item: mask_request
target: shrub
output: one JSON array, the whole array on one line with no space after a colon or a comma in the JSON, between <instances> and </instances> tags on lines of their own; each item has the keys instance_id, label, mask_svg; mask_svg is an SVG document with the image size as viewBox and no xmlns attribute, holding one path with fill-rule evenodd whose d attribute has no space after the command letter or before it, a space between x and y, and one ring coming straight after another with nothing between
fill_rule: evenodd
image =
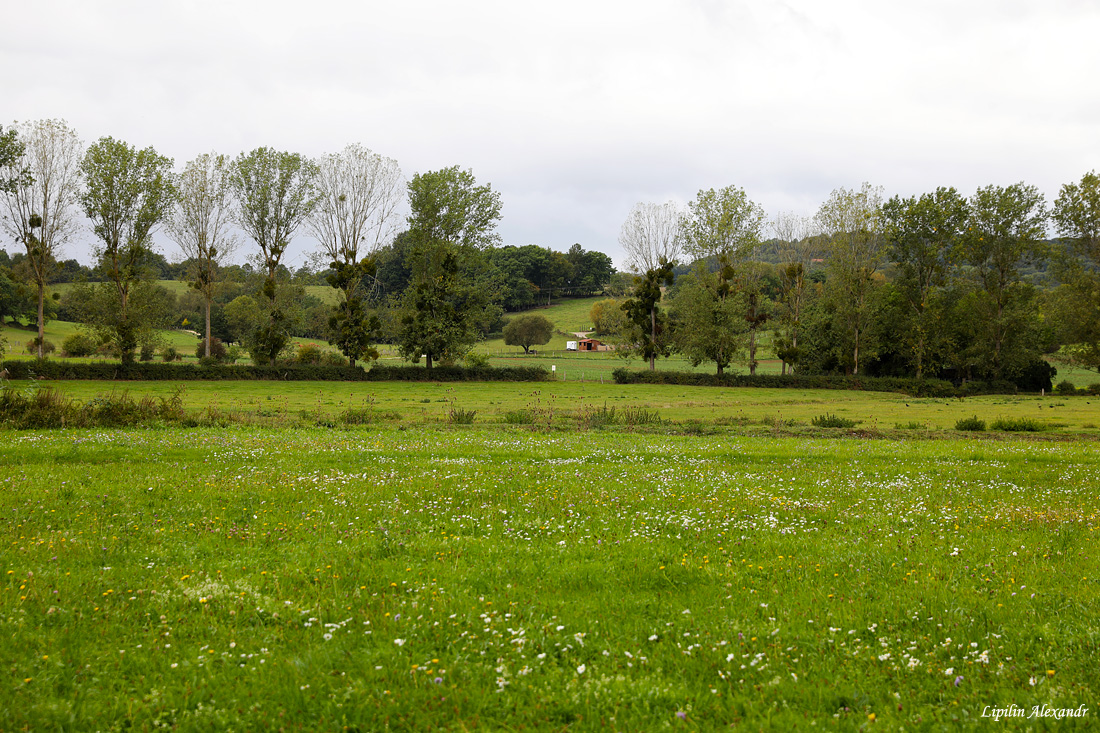
<instances>
[{"instance_id":1,"label":"shrub","mask_svg":"<svg viewBox=\"0 0 1100 733\"><path fill-rule=\"evenodd\" d=\"M211 337L210 342L210 357L218 361L222 361L226 359L227 355L227 350L223 342L216 337ZM206 340L202 338L196 348L195 355L200 360L206 356Z\"/></svg>"},{"instance_id":2,"label":"shrub","mask_svg":"<svg viewBox=\"0 0 1100 733\"><path fill-rule=\"evenodd\" d=\"M464 363L467 368L485 368L489 366L489 358L488 354L475 351L469 351L463 358Z\"/></svg>"},{"instance_id":3,"label":"shrub","mask_svg":"<svg viewBox=\"0 0 1100 733\"><path fill-rule=\"evenodd\" d=\"M986 430L986 421L979 419L976 415L968 418L963 418L957 421L954 428L959 431L973 431L978 432Z\"/></svg>"},{"instance_id":4,"label":"shrub","mask_svg":"<svg viewBox=\"0 0 1100 733\"><path fill-rule=\"evenodd\" d=\"M811 423L814 427L829 428L853 428L857 425L857 421L845 418L832 414L824 414L811 419Z\"/></svg>"},{"instance_id":5,"label":"shrub","mask_svg":"<svg viewBox=\"0 0 1100 733\"><path fill-rule=\"evenodd\" d=\"M300 364L320 364L323 358L323 351L321 347L313 343L299 345L295 356L294 361Z\"/></svg>"},{"instance_id":6,"label":"shrub","mask_svg":"<svg viewBox=\"0 0 1100 733\"><path fill-rule=\"evenodd\" d=\"M224 361L229 364L234 364L244 356L244 351L239 345L231 345L226 351Z\"/></svg>"},{"instance_id":7,"label":"shrub","mask_svg":"<svg viewBox=\"0 0 1100 733\"><path fill-rule=\"evenodd\" d=\"M86 357L95 354L98 348L96 340L86 333L78 332L65 338L62 344L62 355L68 357Z\"/></svg>"},{"instance_id":8,"label":"shrub","mask_svg":"<svg viewBox=\"0 0 1100 733\"><path fill-rule=\"evenodd\" d=\"M142 362L152 361L154 357L156 349L155 344L149 342L141 344L139 357Z\"/></svg>"},{"instance_id":9,"label":"shrub","mask_svg":"<svg viewBox=\"0 0 1100 733\"><path fill-rule=\"evenodd\" d=\"M346 367L349 363L347 358L337 352L329 351L324 351L321 359L320 364L327 366Z\"/></svg>"},{"instance_id":10,"label":"shrub","mask_svg":"<svg viewBox=\"0 0 1100 733\"><path fill-rule=\"evenodd\" d=\"M27 352L31 354L37 354L39 341L39 337L36 337L26 342L25 347ZM53 353L56 349L55 343L47 339L43 343L43 354Z\"/></svg>"},{"instance_id":11,"label":"shrub","mask_svg":"<svg viewBox=\"0 0 1100 733\"><path fill-rule=\"evenodd\" d=\"M1077 391L1075 386L1070 380L1063 380L1057 384L1054 390L1057 393L1063 395L1074 395Z\"/></svg>"},{"instance_id":12,"label":"shrub","mask_svg":"<svg viewBox=\"0 0 1100 733\"><path fill-rule=\"evenodd\" d=\"M174 346L167 346L162 351L162 360L167 363L175 362L181 358Z\"/></svg>"},{"instance_id":13,"label":"shrub","mask_svg":"<svg viewBox=\"0 0 1100 733\"><path fill-rule=\"evenodd\" d=\"M452 406L448 414L449 422L453 424L473 424L476 410L467 410Z\"/></svg>"},{"instance_id":14,"label":"shrub","mask_svg":"<svg viewBox=\"0 0 1100 733\"><path fill-rule=\"evenodd\" d=\"M922 430L926 428L926 424L916 421L911 421L907 423L899 423L895 424L895 429L902 430Z\"/></svg>"},{"instance_id":15,"label":"shrub","mask_svg":"<svg viewBox=\"0 0 1100 733\"><path fill-rule=\"evenodd\" d=\"M990 426L992 430L1012 432L1039 432L1045 430L1046 426L1042 423L1034 419L1025 417L1015 419L1003 418L999 418L993 422Z\"/></svg>"}]
</instances>

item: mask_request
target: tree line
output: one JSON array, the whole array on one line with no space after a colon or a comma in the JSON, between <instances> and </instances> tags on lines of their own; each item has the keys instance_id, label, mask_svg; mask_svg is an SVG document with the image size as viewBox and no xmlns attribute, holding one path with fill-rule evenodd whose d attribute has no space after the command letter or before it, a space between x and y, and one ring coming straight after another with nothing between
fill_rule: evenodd
<instances>
[{"instance_id":1,"label":"tree line","mask_svg":"<svg viewBox=\"0 0 1100 733\"><path fill-rule=\"evenodd\" d=\"M479 338L503 328L502 314L556 298L600 293L615 272L609 256L574 245L566 254L535 246L502 246L496 229L502 214L500 195L457 166L418 174L406 181L397 163L356 144L313 161L299 154L262 147L233 158L215 153L201 154L177 172L171 159L107 136L84 148L75 130L62 121L43 120L0 129L0 184L4 232L24 250L9 258L0 280L0 299L7 279L21 304L0 316L27 317L34 303L39 358L45 356L44 323L59 310L46 297L46 287L64 277L83 279L61 301L60 312L86 325L98 342L129 362L179 310L156 277L185 277L192 289L182 306L192 315L200 304L205 357L215 357L218 335L240 341L257 364L272 363L284 355L293 335L315 335L329 339L352 363L377 358L376 343L392 342L410 362L460 359ZM75 274L58 258L86 218L96 237L94 270ZM291 240L302 232L317 240L311 266L291 273L283 260ZM179 249L183 262L173 265L154 249L152 235L160 227ZM306 282L334 287L337 304L329 307L303 293ZM229 259L247 245L250 265L231 265Z\"/></svg>"},{"instance_id":2,"label":"tree line","mask_svg":"<svg viewBox=\"0 0 1100 733\"><path fill-rule=\"evenodd\" d=\"M756 373L759 337L768 330L784 372L862 374L877 376L934 376L962 380L1010 381L1026 389L1049 383L1053 371L1043 356L1059 351L1068 362L1100 371L1100 178L1090 172L1079 181L1064 185L1051 207L1034 185L984 186L968 197L947 186L918 196L884 199L882 189L865 183L860 189L835 189L812 218L783 213L771 219L737 186L701 191L685 209L673 204L638 203L623 225L619 239L637 276L631 298L598 302L592 313L598 329L616 342L624 352L648 359L652 370L656 359L678 351L696 364L713 362L718 373L739 360ZM1047 227L1053 225L1060 237L1048 240Z\"/></svg>"}]
</instances>

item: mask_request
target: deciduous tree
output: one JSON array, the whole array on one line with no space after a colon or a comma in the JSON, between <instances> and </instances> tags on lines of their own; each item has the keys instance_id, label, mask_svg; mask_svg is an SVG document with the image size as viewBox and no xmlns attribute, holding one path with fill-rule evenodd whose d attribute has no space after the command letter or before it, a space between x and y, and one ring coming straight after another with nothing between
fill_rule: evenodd
<instances>
[{"instance_id":1,"label":"deciduous tree","mask_svg":"<svg viewBox=\"0 0 1100 733\"><path fill-rule=\"evenodd\" d=\"M777 215L770 224L775 236L774 247L779 263L778 269L781 291L780 303L781 313L780 318L785 330L777 337L776 352L782 362L783 373L796 370L799 360L799 332L802 322L812 261L820 252L822 243L812 219L785 211Z\"/></svg>"},{"instance_id":2,"label":"deciduous tree","mask_svg":"<svg viewBox=\"0 0 1100 733\"><path fill-rule=\"evenodd\" d=\"M883 205L884 228L888 254L897 268L895 285L909 306L908 322L898 329L905 348L914 365L916 377L921 379L931 356L941 351L948 330L943 322L946 313L938 296L952 278L960 251L960 242L967 223L968 209L966 200L953 188L940 187L934 192L904 199L893 197Z\"/></svg>"},{"instance_id":3,"label":"deciduous tree","mask_svg":"<svg viewBox=\"0 0 1100 733\"><path fill-rule=\"evenodd\" d=\"M206 153L189 162L178 179L178 191L173 210L166 220L167 233L181 249L192 270L190 286L203 296L205 310L205 329L204 334L205 356L210 356L212 330L211 311L219 269L236 249L239 242L231 229L234 218L230 180L232 163L226 155Z\"/></svg>"},{"instance_id":4,"label":"deciduous tree","mask_svg":"<svg viewBox=\"0 0 1100 733\"><path fill-rule=\"evenodd\" d=\"M859 373L863 333L867 327L867 313L871 292L875 285L874 275L881 263L884 243L881 210L883 189L864 183L860 191L837 188L822 205L815 217L815 223L827 238L827 267L830 273L829 283L836 296L839 311L846 323L851 342L850 372L854 375Z\"/></svg>"},{"instance_id":5,"label":"deciduous tree","mask_svg":"<svg viewBox=\"0 0 1100 733\"><path fill-rule=\"evenodd\" d=\"M152 250L151 234L168 212L173 198L172 160L159 155L151 146L140 151L122 141L105 136L88 149L81 164L85 187L81 200L86 215L92 220L95 234L103 243L96 249L101 269L110 280L105 286L113 292L110 300L118 310L115 317L107 324L116 342L118 352L124 362L132 361L142 325L137 318L131 318L131 293L144 276L145 261Z\"/></svg>"},{"instance_id":6,"label":"deciduous tree","mask_svg":"<svg viewBox=\"0 0 1100 733\"><path fill-rule=\"evenodd\" d=\"M276 301L277 280L282 258L294 234L313 211L318 200L315 184L316 167L312 162L298 154L262 147L240 156L233 162L231 180L237 203L237 223L259 247L261 263L266 275L261 291L267 318L254 336L256 350L252 353L253 359L263 363L274 362L290 340L286 314Z\"/></svg>"},{"instance_id":7,"label":"deciduous tree","mask_svg":"<svg viewBox=\"0 0 1100 733\"><path fill-rule=\"evenodd\" d=\"M756 333L769 317L761 291L762 268L758 259L765 217L763 209L749 199L744 190L733 185L720 189L701 190L688 206L688 212L684 220L684 250L697 260L712 258L716 260L719 272L707 286L692 287L692 299L697 302L708 295L727 301L732 297L744 307L743 324L737 324L731 337L737 337L746 332L748 336L749 370L751 375L756 373ZM730 303L715 303L707 309L713 314L725 313ZM704 272L696 272L696 280L705 279ZM730 353L724 345L716 353ZM725 316L712 323L726 322ZM702 313L697 307L690 312Z\"/></svg>"},{"instance_id":8,"label":"deciduous tree","mask_svg":"<svg viewBox=\"0 0 1100 733\"><path fill-rule=\"evenodd\" d=\"M485 269L480 250L500 241L495 228L500 218L501 200L488 184L478 186L471 171L464 171L456 167L415 175L408 185L410 207L408 237L410 241L407 258L412 280L402 299L404 314L401 318L399 350L403 357L417 363L423 355L429 370L437 358L454 359L462 355L479 337L482 326L500 313L500 286Z\"/></svg>"},{"instance_id":9,"label":"deciduous tree","mask_svg":"<svg viewBox=\"0 0 1100 733\"><path fill-rule=\"evenodd\" d=\"M974 324L973 364L981 376L996 379L1009 378L1035 358L1039 347L1034 338L1037 313L1033 289L1021 281L1020 266L1039 257L1044 253L1045 228L1048 216L1043 196L1034 186L1018 183L1006 187L992 186L981 188L970 198L967 230L961 240L962 260L969 265L973 283L976 289L969 312Z\"/></svg>"},{"instance_id":10,"label":"deciduous tree","mask_svg":"<svg viewBox=\"0 0 1100 733\"><path fill-rule=\"evenodd\" d=\"M662 287L669 285L674 281L673 271L683 245L683 213L673 201L662 204L645 202L635 205L621 228L618 241L627 255L627 268L636 273L633 296L622 305L635 329L627 341L620 344L620 353L639 353L649 361L650 369L654 370L656 356L667 356L670 352L671 342L668 336L666 319L660 318L659 307L663 294Z\"/></svg>"},{"instance_id":11,"label":"deciduous tree","mask_svg":"<svg viewBox=\"0 0 1100 733\"><path fill-rule=\"evenodd\" d=\"M44 329L46 320L45 291L56 271L58 258L66 243L70 241L78 229L77 218L80 201L80 165L83 152L81 142L76 132L62 120L40 120L19 125L19 138L24 148L23 153L15 160L4 166L0 178L19 182L3 194L3 227L8 234L25 248L27 271L37 292L38 357L44 356Z\"/></svg>"},{"instance_id":12,"label":"deciduous tree","mask_svg":"<svg viewBox=\"0 0 1100 733\"><path fill-rule=\"evenodd\" d=\"M517 345L524 348L525 354L529 354L531 346L549 343L554 331L554 325L549 319L540 314L532 314L528 313L515 316L508 321L503 330L505 345Z\"/></svg>"}]
</instances>

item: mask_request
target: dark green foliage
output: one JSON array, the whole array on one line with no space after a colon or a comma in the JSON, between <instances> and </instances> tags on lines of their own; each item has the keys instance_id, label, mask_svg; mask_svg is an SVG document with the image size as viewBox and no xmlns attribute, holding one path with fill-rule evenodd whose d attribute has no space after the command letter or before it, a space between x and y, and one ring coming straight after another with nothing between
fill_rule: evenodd
<instances>
[{"instance_id":1,"label":"dark green foliage","mask_svg":"<svg viewBox=\"0 0 1100 733\"><path fill-rule=\"evenodd\" d=\"M1054 391L1058 394L1063 395L1073 395L1077 393L1077 390L1074 384L1068 380L1063 380L1056 386Z\"/></svg>"},{"instance_id":2,"label":"dark green foliage","mask_svg":"<svg viewBox=\"0 0 1100 733\"><path fill-rule=\"evenodd\" d=\"M409 381L432 382L472 381L528 382L549 380L551 375L544 367L465 368L456 366L436 368L430 371L418 366L374 365L368 372L360 367L323 365L235 365L211 363L202 365L174 363L136 362L125 365L102 363L69 363L44 360L4 361L11 379L31 379L40 377L50 379L131 380L155 381L181 380L357 381Z\"/></svg>"},{"instance_id":3,"label":"dark green foliage","mask_svg":"<svg viewBox=\"0 0 1100 733\"><path fill-rule=\"evenodd\" d=\"M939 397L954 396L957 390L945 380L877 377L849 377L834 375L776 375L712 374L670 371L636 371L620 368L613 371L613 377L618 384L672 384L689 386L743 387L806 389L830 389L898 392L916 397ZM1009 385L1010 393L1015 390Z\"/></svg>"},{"instance_id":4,"label":"dark green foliage","mask_svg":"<svg viewBox=\"0 0 1100 733\"><path fill-rule=\"evenodd\" d=\"M162 349L162 360L167 363L174 362L180 360L180 356L176 348L172 346L167 346Z\"/></svg>"},{"instance_id":5,"label":"dark green foliage","mask_svg":"<svg viewBox=\"0 0 1100 733\"><path fill-rule=\"evenodd\" d=\"M343 297L328 320L330 340L353 364L357 361L375 361L380 355L373 344L378 340L381 324L376 315L365 312L365 301L359 285L366 278L373 278L377 270L374 260L367 258L354 265L335 262L330 265L332 272L327 279L331 286L341 291Z\"/></svg>"},{"instance_id":6,"label":"dark green foliage","mask_svg":"<svg viewBox=\"0 0 1100 733\"><path fill-rule=\"evenodd\" d=\"M826 413L811 419L811 423L814 427L831 428L839 428L848 429L853 428L857 425L857 421L837 416L838 415Z\"/></svg>"},{"instance_id":7,"label":"dark green foliage","mask_svg":"<svg viewBox=\"0 0 1100 733\"><path fill-rule=\"evenodd\" d=\"M216 337L211 337L210 342L210 358L217 362L225 359L226 355L226 348L222 340ZM195 351L196 358L205 358L206 354L206 340L200 341Z\"/></svg>"},{"instance_id":8,"label":"dark green foliage","mask_svg":"<svg viewBox=\"0 0 1100 733\"><path fill-rule=\"evenodd\" d=\"M658 267L649 270L642 276L635 278L633 296L621 306L634 327L630 336L630 343L625 346L649 361L651 371L655 369L655 360L658 356L668 357L672 345L670 337L667 317L658 309L662 298L662 285L669 286L673 284L675 263L662 259Z\"/></svg>"},{"instance_id":9,"label":"dark green foliage","mask_svg":"<svg viewBox=\"0 0 1100 733\"><path fill-rule=\"evenodd\" d=\"M28 353L32 353L37 352L40 341L39 337L36 337L26 342L25 347ZM48 340L42 340L42 352L45 354L49 354L55 352L56 348L55 344Z\"/></svg>"},{"instance_id":10,"label":"dark green foliage","mask_svg":"<svg viewBox=\"0 0 1100 733\"><path fill-rule=\"evenodd\" d=\"M503 330L505 345L517 345L522 347L526 353L530 353L530 346L545 344L549 342L554 331L554 324L542 314L527 313L516 316L508 321Z\"/></svg>"},{"instance_id":11,"label":"dark green foliage","mask_svg":"<svg viewBox=\"0 0 1100 733\"><path fill-rule=\"evenodd\" d=\"M62 344L62 355L69 357L86 357L95 354L98 348L96 340L86 333L77 332L65 338Z\"/></svg>"},{"instance_id":12,"label":"dark green foliage","mask_svg":"<svg viewBox=\"0 0 1100 733\"><path fill-rule=\"evenodd\" d=\"M976 416L973 416L968 418L962 418L956 422L955 429L959 431L966 431L979 432L987 430L985 421L980 419Z\"/></svg>"}]
</instances>

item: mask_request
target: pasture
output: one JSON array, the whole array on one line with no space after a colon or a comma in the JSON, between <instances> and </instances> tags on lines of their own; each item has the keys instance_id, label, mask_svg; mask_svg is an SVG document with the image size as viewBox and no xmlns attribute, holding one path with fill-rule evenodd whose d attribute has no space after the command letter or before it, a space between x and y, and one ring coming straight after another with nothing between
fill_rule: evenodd
<instances>
[{"instance_id":1,"label":"pasture","mask_svg":"<svg viewBox=\"0 0 1100 733\"><path fill-rule=\"evenodd\" d=\"M916 401L899 395L629 386L555 382L539 385L188 383L182 397L189 411L217 406L258 415L225 428L5 431L0 456L0 647L7 675L0 690L0 729L378 729L709 730L732 726L754 729L950 729L988 725L993 708L1088 711L1083 717L1014 719L1035 729L1087 729L1097 714L1098 581L1095 410L1084 398L980 398ZM973 414L1034 415L1063 425L1034 436L959 433L947 424ZM587 429L578 402L655 412L663 422ZM865 424L854 431L815 429L803 422L823 412L849 415ZM353 428L325 418L364 404L379 413L373 425ZM506 424L508 414L543 408L558 405L547 423ZM90 399L104 384L69 382L54 385L75 397ZM473 425L447 424L449 405L478 410ZM173 384L130 384L135 393L156 394ZM928 423L924 429L895 427L902 419Z\"/></svg>"}]
</instances>

